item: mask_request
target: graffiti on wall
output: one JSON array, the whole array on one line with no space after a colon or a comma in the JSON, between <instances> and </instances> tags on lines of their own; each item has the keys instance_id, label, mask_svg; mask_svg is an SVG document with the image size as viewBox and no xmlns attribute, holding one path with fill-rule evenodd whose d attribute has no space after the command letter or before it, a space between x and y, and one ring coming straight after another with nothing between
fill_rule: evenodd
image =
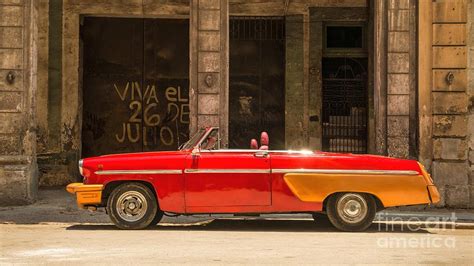
<instances>
[{"instance_id":1,"label":"graffiti on wall","mask_svg":"<svg viewBox=\"0 0 474 266\"><path fill-rule=\"evenodd\" d=\"M163 89L159 89L156 85L150 84L142 87L140 82L132 81L121 87L116 84L112 84L114 89L121 102L125 103L128 107L129 111L129 115L122 123L121 130L115 134L115 138L118 143L128 142L133 143L142 142L144 146L159 146L163 145L168 146L177 145L185 141L187 137L187 129L189 122L189 114L190 110L188 94L184 92L180 86L169 86Z\"/></svg>"}]
</instances>

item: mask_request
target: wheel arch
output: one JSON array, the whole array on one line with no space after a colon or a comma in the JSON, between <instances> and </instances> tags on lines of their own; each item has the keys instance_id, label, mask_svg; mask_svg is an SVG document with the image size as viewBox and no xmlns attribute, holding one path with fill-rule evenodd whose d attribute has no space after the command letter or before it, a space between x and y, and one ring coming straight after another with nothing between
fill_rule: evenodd
<instances>
[{"instance_id":1,"label":"wheel arch","mask_svg":"<svg viewBox=\"0 0 474 266\"><path fill-rule=\"evenodd\" d=\"M334 192L326 196L324 200L323 201L323 209L324 213L326 210L326 206L329 199L331 197L334 195L344 193L353 193L366 194L374 198L376 205L376 210L377 212L382 210L385 209L385 208L382 202L378 196L372 193L360 191L337 191L339 192Z\"/></svg>"},{"instance_id":2,"label":"wheel arch","mask_svg":"<svg viewBox=\"0 0 474 266\"><path fill-rule=\"evenodd\" d=\"M144 185L150 189L154 195L159 208L159 199L158 194L155 188L152 183L144 180L114 180L105 184L102 194L102 205L106 207L107 203L106 205L108 198L114 189L123 184L128 183L139 183Z\"/></svg>"}]
</instances>

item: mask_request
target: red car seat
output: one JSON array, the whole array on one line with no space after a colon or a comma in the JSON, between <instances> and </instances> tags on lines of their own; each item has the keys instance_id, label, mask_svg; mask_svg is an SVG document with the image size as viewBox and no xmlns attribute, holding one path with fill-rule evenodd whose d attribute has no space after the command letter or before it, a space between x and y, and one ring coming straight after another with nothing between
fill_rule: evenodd
<instances>
[{"instance_id":1,"label":"red car seat","mask_svg":"<svg viewBox=\"0 0 474 266\"><path fill-rule=\"evenodd\" d=\"M262 150L268 150L269 148L269 137L267 132L262 132L260 138L260 145L261 145L259 149Z\"/></svg>"},{"instance_id":2,"label":"red car seat","mask_svg":"<svg viewBox=\"0 0 474 266\"><path fill-rule=\"evenodd\" d=\"M250 144L250 149L258 149L258 143L256 139L251 139Z\"/></svg>"}]
</instances>

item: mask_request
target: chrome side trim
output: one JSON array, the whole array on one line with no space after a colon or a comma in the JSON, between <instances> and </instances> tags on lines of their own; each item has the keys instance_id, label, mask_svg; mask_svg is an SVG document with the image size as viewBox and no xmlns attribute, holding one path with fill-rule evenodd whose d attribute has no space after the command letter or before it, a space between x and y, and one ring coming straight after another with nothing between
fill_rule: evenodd
<instances>
[{"instance_id":1,"label":"chrome side trim","mask_svg":"<svg viewBox=\"0 0 474 266\"><path fill-rule=\"evenodd\" d=\"M262 152L264 151L268 153L278 153L297 154L310 155L315 153L313 151L303 150L269 150L249 149L220 149L216 150L201 150L201 152L216 153L253 153Z\"/></svg>"},{"instance_id":2,"label":"chrome side trim","mask_svg":"<svg viewBox=\"0 0 474 266\"><path fill-rule=\"evenodd\" d=\"M226 174L235 173L240 173L259 174L267 174L271 173L270 169L185 169L184 172L187 173L209 173L213 174L220 173L228 173Z\"/></svg>"},{"instance_id":3,"label":"chrome side trim","mask_svg":"<svg viewBox=\"0 0 474 266\"><path fill-rule=\"evenodd\" d=\"M326 174L358 174L381 175L416 175L420 174L416 171L410 170L371 170L349 169L342 169L344 170L338 169L272 169L272 173L303 173Z\"/></svg>"},{"instance_id":4,"label":"chrome side trim","mask_svg":"<svg viewBox=\"0 0 474 266\"><path fill-rule=\"evenodd\" d=\"M183 173L207 173L212 174L223 173L239 173L258 174L281 173L303 173L326 174L359 174L382 175L419 175L418 171L406 170L370 170L348 169L341 170L337 169L264 169L185 169ZM100 175L116 175L139 174L182 174L183 170L173 169L169 169L165 170L104 170L96 171L95 174Z\"/></svg>"},{"instance_id":5,"label":"chrome side trim","mask_svg":"<svg viewBox=\"0 0 474 266\"><path fill-rule=\"evenodd\" d=\"M96 171L95 174L100 175L118 175L137 174L183 174L182 170L174 169L171 169L167 170L104 170Z\"/></svg>"}]
</instances>

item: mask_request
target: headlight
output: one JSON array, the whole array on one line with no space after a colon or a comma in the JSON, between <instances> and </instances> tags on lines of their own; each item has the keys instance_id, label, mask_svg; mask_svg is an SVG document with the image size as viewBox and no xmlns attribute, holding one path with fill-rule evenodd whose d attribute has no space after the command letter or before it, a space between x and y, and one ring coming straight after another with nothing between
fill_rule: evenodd
<instances>
[{"instance_id":1,"label":"headlight","mask_svg":"<svg viewBox=\"0 0 474 266\"><path fill-rule=\"evenodd\" d=\"M78 165L79 171L82 177L84 175L83 166L83 160L81 160L83 159L79 160Z\"/></svg>"}]
</instances>

